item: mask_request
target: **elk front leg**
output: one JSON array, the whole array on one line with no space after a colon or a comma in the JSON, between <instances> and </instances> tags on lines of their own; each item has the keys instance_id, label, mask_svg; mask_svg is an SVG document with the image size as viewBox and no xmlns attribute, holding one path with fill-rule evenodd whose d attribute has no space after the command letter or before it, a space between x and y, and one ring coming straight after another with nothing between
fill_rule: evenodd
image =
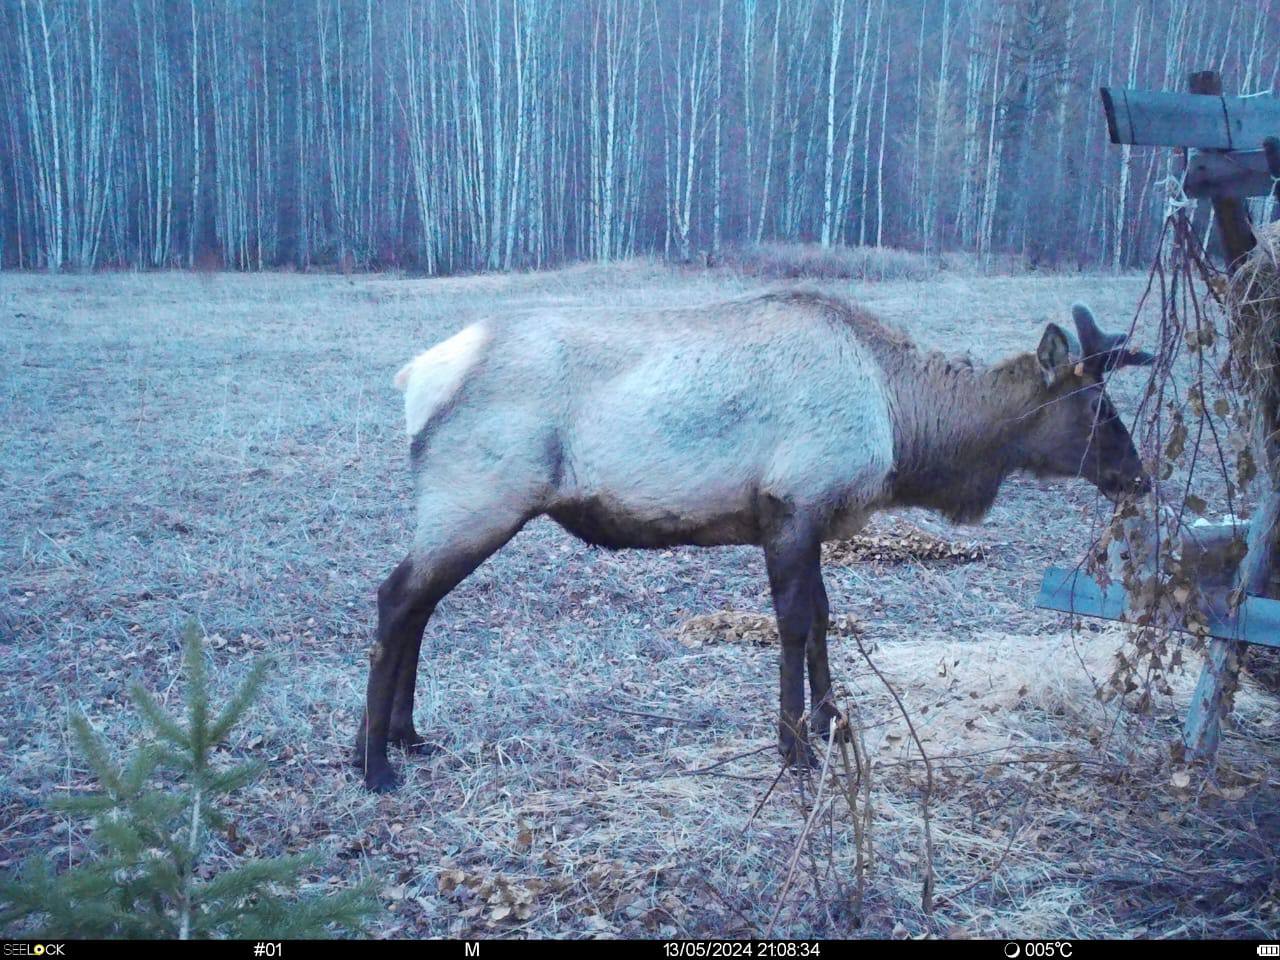
<instances>
[{"instance_id":1,"label":"elk front leg","mask_svg":"<svg viewBox=\"0 0 1280 960\"><path fill-rule=\"evenodd\" d=\"M780 696L779 749L788 764L799 766L813 762L802 721L804 702L805 651L819 621L814 585L816 579L820 586L820 541L813 527L790 517L778 527L765 543L765 557L780 638ZM825 624L822 625L822 641L825 645Z\"/></svg>"},{"instance_id":2,"label":"elk front leg","mask_svg":"<svg viewBox=\"0 0 1280 960\"><path fill-rule=\"evenodd\" d=\"M841 720L841 713L836 709L831 692L831 681L826 642L829 623L829 605L820 569L814 575L813 586L814 616L805 646L810 692L810 707L811 728L822 745L829 740L831 722ZM841 735L847 736L847 731Z\"/></svg>"}]
</instances>

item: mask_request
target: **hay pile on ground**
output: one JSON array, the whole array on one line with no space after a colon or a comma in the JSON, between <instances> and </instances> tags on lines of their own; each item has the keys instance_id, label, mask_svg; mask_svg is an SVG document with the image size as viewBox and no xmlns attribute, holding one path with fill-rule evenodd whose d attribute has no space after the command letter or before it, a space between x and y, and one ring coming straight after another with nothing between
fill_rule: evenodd
<instances>
[{"instance_id":1,"label":"hay pile on ground","mask_svg":"<svg viewBox=\"0 0 1280 960\"><path fill-rule=\"evenodd\" d=\"M779 641L775 617L770 614L724 610L692 617L684 622L677 631L676 638L687 647L698 647L705 644L728 643L747 643L759 646L777 645ZM827 632L830 639L837 639L861 633L864 627L850 615L833 615Z\"/></svg>"},{"instance_id":2,"label":"hay pile on ground","mask_svg":"<svg viewBox=\"0 0 1280 960\"><path fill-rule=\"evenodd\" d=\"M983 545L973 542L950 541L905 521L896 520L881 524L873 524L867 531L844 540L827 543L823 547L823 563L847 565L868 562L886 564L917 562L947 562L964 563L982 560L985 554Z\"/></svg>"},{"instance_id":3,"label":"hay pile on ground","mask_svg":"<svg viewBox=\"0 0 1280 960\"><path fill-rule=\"evenodd\" d=\"M744 696L737 703L756 720L708 727L691 703L727 702L739 687L728 666L739 662L770 691L777 677L773 651L752 645L701 647L666 684L646 691L647 720L621 714L637 741L632 754L597 756L583 778L566 787L473 801L490 808L494 826L571 821L570 832L555 847L551 885L537 895L533 913L545 912L547 899L593 897L603 914L637 916L633 933L686 927L699 912L725 910L725 932L759 935L775 912L787 931L832 929L884 936L1075 937L1096 934L1199 936L1261 935L1280 918L1273 849L1280 825L1268 754L1277 729L1270 699L1245 686L1234 718L1244 735L1229 731L1210 777L1169 764L1169 748L1195 681L1192 674L1173 679L1174 696L1145 717L1097 699L1095 682L1105 678L1126 631L1119 625L1079 634L1066 630L1035 636L1001 634L885 645L869 654L901 699L929 758L930 774L894 700L851 643L832 649L839 704L860 728L870 761L871 862L859 928L847 910L856 839L837 783L820 790L789 776L776 783L772 704ZM919 909L924 872L922 812L926 795L933 841L934 909L929 915ZM511 856L497 850L469 856L468 875L500 873L514 883ZM641 847L655 852L643 863L628 862L623 852ZM777 900L791 862L801 877ZM440 779L435 772L423 778L424 792ZM773 878L762 899L761 876Z\"/></svg>"},{"instance_id":4,"label":"hay pile on ground","mask_svg":"<svg viewBox=\"0 0 1280 960\"><path fill-rule=\"evenodd\" d=\"M1270 899L1273 920L1280 912L1273 856L1266 851L1278 828L1271 769L1276 723L1273 699L1247 684L1239 693L1233 724L1244 736L1228 735L1209 778L1168 763L1169 749L1195 681L1194 671L1173 677L1173 697L1146 717L1098 699L1095 684L1106 676L1125 637L1125 627L1111 624L1094 632L987 636L979 640L895 644L872 655L901 696L932 765L931 813L940 911L955 921L951 936L1019 930L1019 936L1047 936L1114 925L1136 936L1149 929L1226 931L1231 922L1205 923L1207 911L1230 917L1252 898ZM875 766L876 848L880 863L871 885L892 883L892 899L906 903L919 889L921 799L927 783L918 748L881 686L865 669L855 674L849 706L862 725ZM1228 850L1243 868L1239 874L1219 858Z\"/></svg>"}]
</instances>

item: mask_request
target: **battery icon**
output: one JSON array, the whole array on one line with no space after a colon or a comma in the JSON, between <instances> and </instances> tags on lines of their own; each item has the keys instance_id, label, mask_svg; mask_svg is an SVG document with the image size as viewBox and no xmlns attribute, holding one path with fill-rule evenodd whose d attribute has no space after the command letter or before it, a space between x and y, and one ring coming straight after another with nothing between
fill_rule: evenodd
<instances>
[{"instance_id":1,"label":"battery icon","mask_svg":"<svg viewBox=\"0 0 1280 960\"><path fill-rule=\"evenodd\" d=\"M1280 957L1280 944L1259 944L1257 947L1257 955L1261 957Z\"/></svg>"}]
</instances>

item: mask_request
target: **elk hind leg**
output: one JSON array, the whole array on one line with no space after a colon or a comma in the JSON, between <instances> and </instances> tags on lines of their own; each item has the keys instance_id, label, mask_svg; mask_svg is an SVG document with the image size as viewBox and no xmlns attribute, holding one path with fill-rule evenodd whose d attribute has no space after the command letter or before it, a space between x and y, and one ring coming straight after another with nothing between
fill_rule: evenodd
<instances>
[{"instance_id":1,"label":"elk hind leg","mask_svg":"<svg viewBox=\"0 0 1280 960\"><path fill-rule=\"evenodd\" d=\"M375 789L385 789L394 784L394 778L386 758L386 741L397 739L391 735L388 711L399 679L410 656L416 658L420 646L422 634L438 599L422 583L412 555L400 562L378 588L378 619L376 640L370 651L370 665L364 713L358 730L353 758L355 765L366 773L366 784Z\"/></svg>"},{"instance_id":2,"label":"elk hind leg","mask_svg":"<svg viewBox=\"0 0 1280 960\"><path fill-rule=\"evenodd\" d=\"M364 715L356 740L355 765L364 771L366 787L376 791L392 789L396 778L385 753L389 741L416 748L422 741L413 727L413 706L420 647L425 627L438 602L515 534L530 514L506 504L472 514L454 524L443 524L434 516L420 529L416 547L379 588L377 640L372 649Z\"/></svg>"},{"instance_id":3,"label":"elk hind leg","mask_svg":"<svg viewBox=\"0 0 1280 960\"><path fill-rule=\"evenodd\" d=\"M832 721L841 721L842 716L835 705L831 690L832 685L828 660L827 637L829 626L829 606L820 568L812 580L814 614L805 646L810 695L811 728L822 745L829 741ZM847 727L840 727L839 736L847 738L849 734Z\"/></svg>"},{"instance_id":4,"label":"elk hind leg","mask_svg":"<svg viewBox=\"0 0 1280 960\"><path fill-rule=\"evenodd\" d=\"M424 753L428 751L428 744L416 731L413 720L416 680L424 628L434 610L433 604L421 628L411 623L408 638L408 646L396 670L393 687L387 737L389 743L412 753Z\"/></svg>"}]
</instances>

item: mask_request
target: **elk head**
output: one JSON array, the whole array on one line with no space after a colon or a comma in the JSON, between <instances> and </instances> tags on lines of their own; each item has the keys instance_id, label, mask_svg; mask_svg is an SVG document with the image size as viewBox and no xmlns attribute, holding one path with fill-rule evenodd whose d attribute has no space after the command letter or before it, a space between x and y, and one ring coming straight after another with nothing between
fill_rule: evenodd
<instances>
[{"instance_id":1,"label":"elk head","mask_svg":"<svg viewBox=\"0 0 1280 960\"><path fill-rule=\"evenodd\" d=\"M1128 493L1144 494L1151 486L1129 432L1104 389L1107 374L1122 367L1150 365L1155 356L1126 348L1127 335L1103 333L1088 308L1078 303L1072 309L1078 340L1053 322L1048 325L1036 352L1044 389L1032 416L1036 420L1023 440L1029 467L1041 475L1080 476L1091 482L1113 502Z\"/></svg>"}]
</instances>

